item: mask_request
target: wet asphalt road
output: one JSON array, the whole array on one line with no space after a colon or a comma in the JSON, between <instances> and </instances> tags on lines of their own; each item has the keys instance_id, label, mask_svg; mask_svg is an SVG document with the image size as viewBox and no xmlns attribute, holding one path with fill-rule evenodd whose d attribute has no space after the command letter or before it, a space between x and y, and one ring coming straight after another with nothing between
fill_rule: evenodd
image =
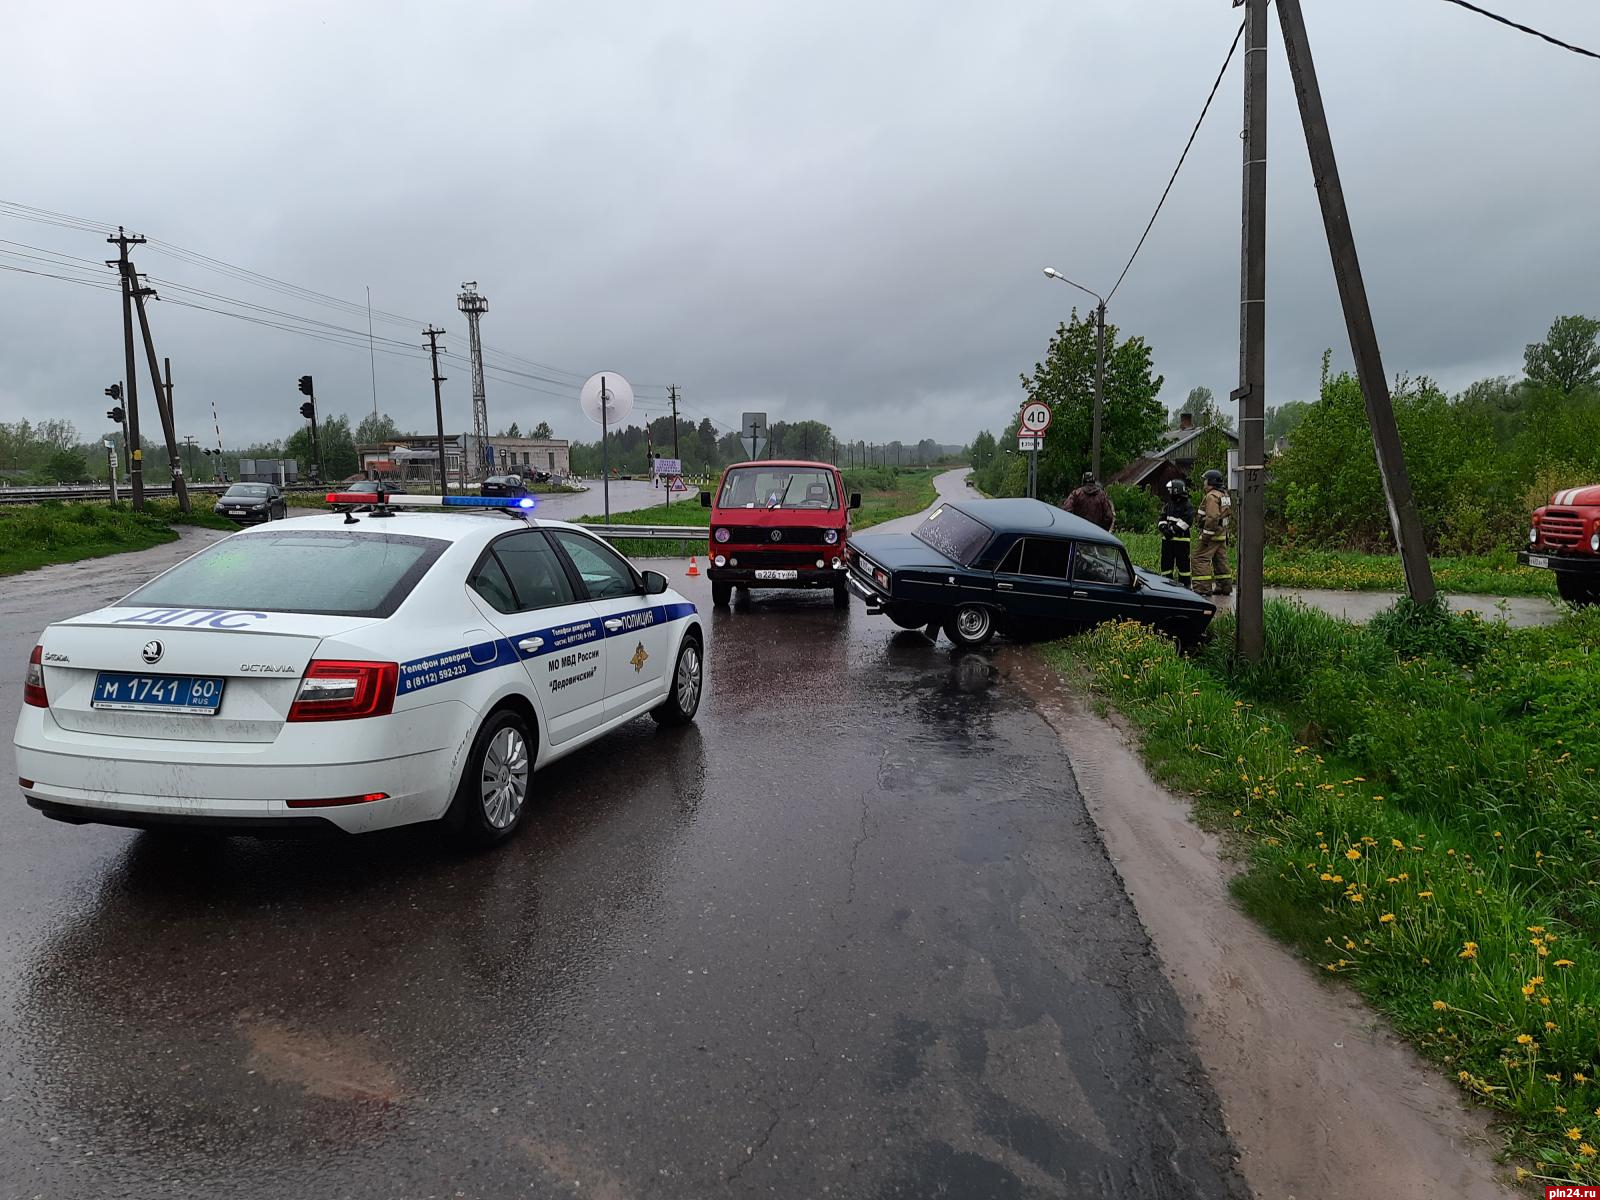
<instances>
[{"instance_id":1,"label":"wet asphalt road","mask_svg":"<svg viewBox=\"0 0 1600 1200\"><path fill-rule=\"evenodd\" d=\"M427 829L336 841L184 840L42 820L13 791L0 848L0 1196L81 1197L1033 1197L1212 1197L1241 1195L1213 1097L1188 1048L1179 1009L1089 821L1057 738L986 654L959 654L818 594L768 593L740 612L711 613L706 587L672 572L708 616L710 690L695 727L663 733L645 719L539 774L536 804L517 839L494 852L464 856ZM3 729L13 725L25 652L45 621L103 603L135 566L127 557L78 568L69 583L0 581Z\"/></svg>"}]
</instances>

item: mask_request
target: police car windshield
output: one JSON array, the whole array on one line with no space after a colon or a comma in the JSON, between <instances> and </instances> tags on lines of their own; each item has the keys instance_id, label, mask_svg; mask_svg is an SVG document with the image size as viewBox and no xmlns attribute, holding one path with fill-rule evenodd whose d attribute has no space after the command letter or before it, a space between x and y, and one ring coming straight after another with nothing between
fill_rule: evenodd
<instances>
[{"instance_id":1,"label":"police car windshield","mask_svg":"<svg viewBox=\"0 0 1600 1200\"><path fill-rule=\"evenodd\" d=\"M439 539L384 533L285 530L239 535L214 544L128 595L123 604L378 617L390 616L449 543Z\"/></svg>"},{"instance_id":2,"label":"police car windshield","mask_svg":"<svg viewBox=\"0 0 1600 1200\"><path fill-rule=\"evenodd\" d=\"M738 507L768 509L832 509L838 507L832 472L815 468L792 468L768 466L750 466L730 469L725 477L718 502L718 507Z\"/></svg>"}]
</instances>

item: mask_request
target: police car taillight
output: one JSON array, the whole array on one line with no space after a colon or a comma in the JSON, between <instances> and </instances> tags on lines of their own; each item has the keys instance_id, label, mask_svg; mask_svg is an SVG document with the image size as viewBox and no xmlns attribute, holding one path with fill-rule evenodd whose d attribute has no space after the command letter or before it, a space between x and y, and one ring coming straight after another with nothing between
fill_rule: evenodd
<instances>
[{"instance_id":1,"label":"police car taillight","mask_svg":"<svg viewBox=\"0 0 1600 1200\"><path fill-rule=\"evenodd\" d=\"M30 706L48 708L48 699L45 687L42 660L42 645L36 645L30 656L24 683L24 703Z\"/></svg>"},{"instance_id":2,"label":"police car taillight","mask_svg":"<svg viewBox=\"0 0 1600 1200\"><path fill-rule=\"evenodd\" d=\"M391 662L375 662L313 659L308 665L286 719L293 722L353 719L386 715L392 712L398 677L398 664Z\"/></svg>"}]
</instances>

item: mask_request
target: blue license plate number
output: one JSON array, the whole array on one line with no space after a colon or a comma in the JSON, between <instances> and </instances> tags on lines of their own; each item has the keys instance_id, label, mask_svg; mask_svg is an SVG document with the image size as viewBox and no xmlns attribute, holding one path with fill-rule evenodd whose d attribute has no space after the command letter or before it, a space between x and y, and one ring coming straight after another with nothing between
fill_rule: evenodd
<instances>
[{"instance_id":1,"label":"blue license plate number","mask_svg":"<svg viewBox=\"0 0 1600 1200\"><path fill-rule=\"evenodd\" d=\"M167 675L149 675L101 671L97 675L91 706L101 709L145 710L204 715L214 715L220 704L224 682L223 678Z\"/></svg>"}]
</instances>

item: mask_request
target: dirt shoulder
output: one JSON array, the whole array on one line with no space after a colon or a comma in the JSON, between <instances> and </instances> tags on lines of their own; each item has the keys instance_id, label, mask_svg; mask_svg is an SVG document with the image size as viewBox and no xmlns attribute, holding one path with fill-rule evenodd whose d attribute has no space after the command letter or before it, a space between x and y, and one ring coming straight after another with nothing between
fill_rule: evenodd
<instances>
[{"instance_id":1,"label":"dirt shoulder","mask_svg":"<svg viewBox=\"0 0 1600 1200\"><path fill-rule=\"evenodd\" d=\"M1007 646L998 656L999 668L1028 691L1066 749L1085 800L1191 1024L1195 1049L1219 1096L1245 1179L1257 1195L1275 1200L1366 1200L1387 1195L1432 1200L1498 1200L1523 1194L1504 1182L1507 1173L1494 1160L1496 1140L1484 1113L1463 1105L1453 1085L1394 1036L1354 994L1318 980L1300 959L1268 935L1235 905L1228 888L1231 872L1221 842L1192 823L1188 804L1154 783L1117 727L1091 713L1060 675L1028 649Z\"/></svg>"}]
</instances>

